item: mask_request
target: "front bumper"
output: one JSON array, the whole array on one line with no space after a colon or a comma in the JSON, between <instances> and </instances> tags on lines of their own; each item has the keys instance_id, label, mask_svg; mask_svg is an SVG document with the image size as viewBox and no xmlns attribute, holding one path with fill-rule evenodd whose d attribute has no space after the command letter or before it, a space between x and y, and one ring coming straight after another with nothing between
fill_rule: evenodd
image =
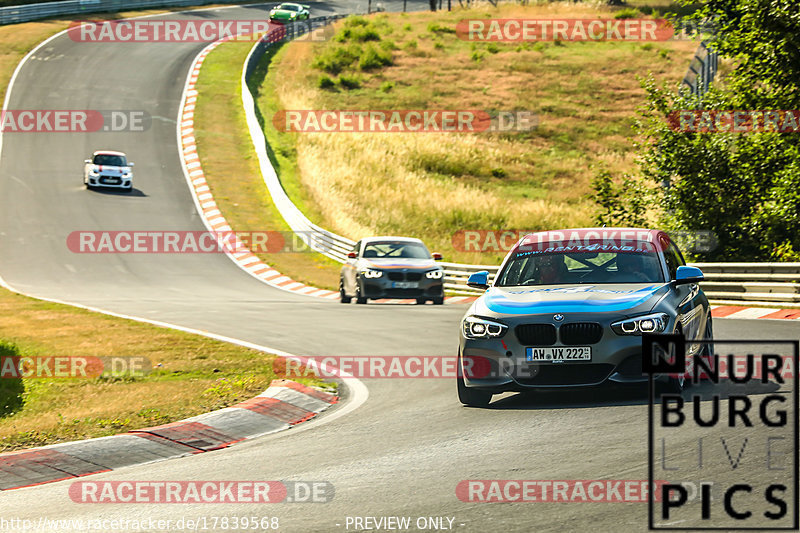
<instances>
[{"instance_id":1,"label":"front bumper","mask_svg":"<svg viewBox=\"0 0 800 533\"><path fill-rule=\"evenodd\" d=\"M468 339L461 332L459 353L462 364L460 371L466 386L497 392L529 390L539 388L577 387L596 386L607 382L628 383L646 382L649 377L642 372L642 358L641 337L634 335L619 335L611 329L610 324L626 317L616 314L598 319L598 315L571 315L561 324L553 324L552 314L497 318L510 326L502 338ZM526 357L526 347L564 347L587 346L591 347L591 361L542 362L527 362ZM562 343L561 329L565 324L588 323L599 324L602 334L596 342L574 343ZM552 325L557 331L555 342L542 344L520 342L516 328L519 324L539 324Z\"/></svg>"},{"instance_id":2,"label":"front bumper","mask_svg":"<svg viewBox=\"0 0 800 533\"><path fill-rule=\"evenodd\" d=\"M102 187L113 188L128 189L132 187L132 178L128 178L116 176L108 176L104 175L94 176L88 176L88 185L95 187Z\"/></svg>"},{"instance_id":3,"label":"front bumper","mask_svg":"<svg viewBox=\"0 0 800 533\"><path fill-rule=\"evenodd\" d=\"M370 299L385 298L440 298L444 296L443 285L443 279L432 279L426 278L424 273L421 273L421 279L414 281L408 281L408 272L402 280L393 280L385 273L381 278L367 278L361 277L359 282L362 296ZM413 284L416 286L405 286L400 284Z\"/></svg>"}]
</instances>

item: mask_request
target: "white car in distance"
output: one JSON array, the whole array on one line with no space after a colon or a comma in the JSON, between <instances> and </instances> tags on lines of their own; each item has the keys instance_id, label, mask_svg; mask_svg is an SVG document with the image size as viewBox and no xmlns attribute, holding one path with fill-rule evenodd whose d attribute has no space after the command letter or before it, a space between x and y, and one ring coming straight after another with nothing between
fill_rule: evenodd
<instances>
[{"instance_id":1,"label":"white car in distance","mask_svg":"<svg viewBox=\"0 0 800 533\"><path fill-rule=\"evenodd\" d=\"M135 164L127 161L126 153L116 151L102 150L93 153L91 158L85 160L83 184L89 189L96 187L118 188L128 192L132 190L132 173L131 168Z\"/></svg>"}]
</instances>

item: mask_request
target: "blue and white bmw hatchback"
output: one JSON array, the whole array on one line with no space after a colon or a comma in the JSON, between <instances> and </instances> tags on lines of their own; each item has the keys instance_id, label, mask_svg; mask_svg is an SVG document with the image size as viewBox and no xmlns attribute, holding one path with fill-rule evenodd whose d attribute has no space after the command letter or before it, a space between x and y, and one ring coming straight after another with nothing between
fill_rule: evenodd
<instances>
[{"instance_id":1,"label":"blue and white bmw hatchback","mask_svg":"<svg viewBox=\"0 0 800 533\"><path fill-rule=\"evenodd\" d=\"M472 304L461 322L459 354L458 397L464 405L483 406L489 403L493 394L541 388L593 386L611 382L640 382L648 380L642 372L641 333L680 333L688 340L712 339L712 324L708 300L698 285L704 276L698 268L687 266L680 251L664 231L622 228L590 228L533 233L522 238L508 254L491 284L486 271L473 274L467 283L472 287L486 289L485 293ZM687 374L659 376L670 388L679 390L683 388ZM702 350L712 353L711 344L687 343L687 356Z\"/></svg>"}]
</instances>

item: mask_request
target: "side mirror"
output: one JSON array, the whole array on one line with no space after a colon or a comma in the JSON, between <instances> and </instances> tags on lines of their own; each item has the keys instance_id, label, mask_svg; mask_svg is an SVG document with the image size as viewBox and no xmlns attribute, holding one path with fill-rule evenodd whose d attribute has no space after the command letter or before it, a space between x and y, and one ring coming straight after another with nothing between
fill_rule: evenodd
<instances>
[{"instance_id":1,"label":"side mirror","mask_svg":"<svg viewBox=\"0 0 800 533\"><path fill-rule=\"evenodd\" d=\"M467 286L478 289L489 289L488 280L488 271L480 271L474 273L470 275L467 281Z\"/></svg>"},{"instance_id":2,"label":"side mirror","mask_svg":"<svg viewBox=\"0 0 800 533\"><path fill-rule=\"evenodd\" d=\"M87 159L85 160L84 161L85 164L90 164L92 163L91 159Z\"/></svg>"},{"instance_id":3,"label":"side mirror","mask_svg":"<svg viewBox=\"0 0 800 533\"><path fill-rule=\"evenodd\" d=\"M128 162L128 165L126 166L133 167L134 165L134 163L132 162Z\"/></svg>"},{"instance_id":4,"label":"side mirror","mask_svg":"<svg viewBox=\"0 0 800 533\"><path fill-rule=\"evenodd\" d=\"M676 271L675 284L678 285L683 284L698 283L704 280L704 275L700 269L696 267L686 266L679 266Z\"/></svg>"},{"instance_id":5,"label":"side mirror","mask_svg":"<svg viewBox=\"0 0 800 533\"><path fill-rule=\"evenodd\" d=\"M347 256L349 259L353 259L357 258L357 253L353 251L349 251L351 252L348 252Z\"/></svg>"},{"instance_id":6,"label":"side mirror","mask_svg":"<svg viewBox=\"0 0 800 533\"><path fill-rule=\"evenodd\" d=\"M432 256L435 261L440 261L444 258L443 257L441 253L434 252L433 254L432 252Z\"/></svg>"}]
</instances>

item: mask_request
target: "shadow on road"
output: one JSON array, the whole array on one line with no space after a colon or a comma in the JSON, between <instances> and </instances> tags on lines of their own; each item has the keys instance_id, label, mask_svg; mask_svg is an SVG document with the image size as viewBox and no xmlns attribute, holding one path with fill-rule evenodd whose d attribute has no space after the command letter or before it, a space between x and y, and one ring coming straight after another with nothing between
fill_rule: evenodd
<instances>
[{"instance_id":1,"label":"shadow on road","mask_svg":"<svg viewBox=\"0 0 800 533\"><path fill-rule=\"evenodd\" d=\"M647 382L640 384L619 384L582 388L546 389L515 394L497 399L490 404L489 409L524 410L543 410L589 408L634 405L647 405L649 400L649 390ZM716 396L723 400L734 394L754 395L775 393L781 388L779 384L772 382L765 383L753 382L743 385L734 384L728 381L723 381L718 384L707 382L696 384L684 390L682 396L687 403L692 401L692 396L699 396L702 401L707 401ZM660 389L657 384L655 403L660 403L658 393ZM778 393L790 394L786 389Z\"/></svg>"}]
</instances>

